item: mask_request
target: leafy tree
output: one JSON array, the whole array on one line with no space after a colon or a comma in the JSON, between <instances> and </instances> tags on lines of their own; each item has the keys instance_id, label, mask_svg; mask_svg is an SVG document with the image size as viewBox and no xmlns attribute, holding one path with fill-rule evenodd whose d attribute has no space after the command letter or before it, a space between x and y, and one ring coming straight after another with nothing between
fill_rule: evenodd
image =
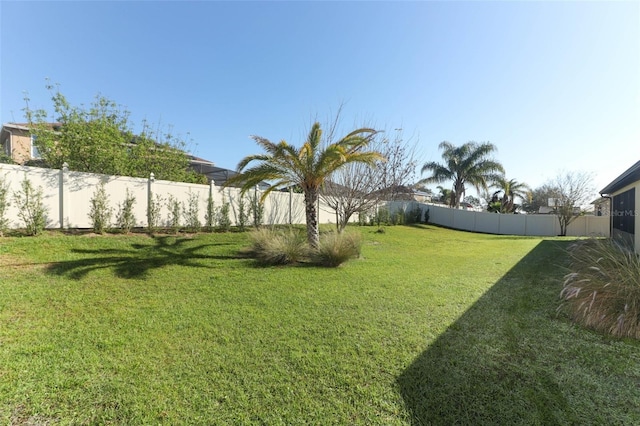
<instances>
[{"instance_id":1,"label":"leafy tree","mask_svg":"<svg viewBox=\"0 0 640 426\"><path fill-rule=\"evenodd\" d=\"M557 188L555 188L549 183L545 183L545 184L532 190L530 194L530 198L524 201L522 205L522 210L528 213L533 214L540 212L540 207L548 207L548 203L549 199L555 199L557 194Z\"/></svg>"},{"instance_id":2,"label":"leafy tree","mask_svg":"<svg viewBox=\"0 0 640 426\"><path fill-rule=\"evenodd\" d=\"M507 180L505 177L501 177L494 182L493 186L497 189L494 193L489 203L489 210L501 213L515 213L519 205L516 204L516 199L529 200L530 196L531 190L527 184L518 182L514 179Z\"/></svg>"},{"instance_id":3,"label":"leafy tree","mask_svg":"<svg viewBox=\"0 0 640 426\"><path fill-rule=\"evenodd\" d=\"M439 148L443 151L442 156L445 163L428 162L423 165L421 172L431 171L432 175L421 181L421 183L440 183L448 181L453 181L452 189L455 193L454 202L451 206L458 208L460 204L460 199L465 196L466 183L472 185L479 193L481 189L487 189L489 182L494 181L504 173L503 165L489 157L496 151L496 147L490 143L483 143L469 142L457 147L449 142L445 141L439 144Z\"/></svg>"},{"instance_id":4,"label":"leafy tree","mask_svg":"<svg viewBox=\"0 0 640 426\"><path fill-rule=\"evenodd\" d=\"M455 204L456 196L455 191L448 189L445 188L439 185L437 188L439 190L438 199L441 203L448 205L452 208Z\"/></svg>"},{"instance_id":5,"label":"leafy tree","mask_svg":"<svg viewBox=\"0 0 640 426\"><path fill-rule=\"evenodd\" d=\"M257 135L252 138L267 153L248 156L241 160L238 166L239 174L228 180L225 185L241 184L241 189L243 193L255 188L260 182L267 181L271 183L262 196L263 200L273 190L297 184L302 188L304 195L307 232L307 239L310 246L314 248L318 247L319 238L318 215L317 208L320 188L332 173L349 163L358 162L372 164L383 157L377 152L364 150L377 131L367 128L358 128L336 142L322 146L322 131L317 121L312 127L306 140L299 149L283 140L277 144ZM248 169L247 166L252 163L256 164Z\"/></svg>"},{"instance_id":6,"label":"leafy tree","mask_svg":"<svg viewBox=\"0 0 640 426\"><path fill-rule=\"evenodd\" d=\"M474 196L470 195L464 197L463 202L473 205L475 207L480 207L481 205L481 200L478 198Z\"/></svg>"},{"instance_id":7,"label":"leafy tree","mask_svg":"<svg viewBox=\"0 0 640 426\"><path fill-rule=\"evenodd\" d=\"M25 98L26 105L25 114L31 131L35 136L35 143L42 157L38 164L60 169L65 161L71 170L84 172L141 177L148 177L152 171L157 179L202 183L206 183L207 178L188 169L188 158L184 150L186 143L169 132L165 133L159 129L154 130L144 122L141 134L135 134L129 121L129 113L113 101L98 94L89 107L72 105L62 93L51 85L46 85L52 96L54 119L44 109L30 110L29 99Z\"/></svg>"},{"instance_id":8,"label":"leafy tree","mask_svg":"<svg viewBox=\"0 0 640 426\"><path fill-rule=\"evenodd\" d=\"M0 152L0 163L9 164L15 164L15 163L11 157L4 152Z\"/></svg>"}]
</instances>

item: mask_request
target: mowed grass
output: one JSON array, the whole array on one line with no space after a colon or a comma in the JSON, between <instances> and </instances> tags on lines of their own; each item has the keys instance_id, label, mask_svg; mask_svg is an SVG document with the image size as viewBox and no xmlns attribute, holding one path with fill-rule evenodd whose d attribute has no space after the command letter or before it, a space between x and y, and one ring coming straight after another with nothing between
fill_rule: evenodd
<instances>
[{"instance_id":1,"label":"mowed grass","mask_svg":"<svg viewBox=\"0 0 640 426\"><path fill-rule=\"evenodd\" d=\"M99 236L74 236L52 233L37 238L0 238L0 424L562 424L640 424L640 345L636 341L611 339L572 325L563 314L557 314L568 240L480 235L427 226L387 228L385 233L376 233L374 228L354 228L364 234L362 257L335 269L309 266L261 267L238 253L248 244L247 234L203 234L195 237Z\"/></svg>"}]
</instances>

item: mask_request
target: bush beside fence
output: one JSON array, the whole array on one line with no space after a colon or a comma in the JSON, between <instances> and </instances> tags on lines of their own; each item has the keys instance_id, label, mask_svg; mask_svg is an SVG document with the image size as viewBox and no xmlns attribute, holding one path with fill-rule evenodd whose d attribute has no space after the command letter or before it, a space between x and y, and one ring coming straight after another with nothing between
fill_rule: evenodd
<instances>
[{"instance_id":1,"label":"bush beside fence","mask_svg":"<svg viewBox=\"0 0 640 426\"><path fill-rule=\"evenodd\" d=\"M169 228L171 219L169 200L177 202L181 209L180 224L186 226L185 210L191 207L192 213L197 210L197 218L202 226L206 225L209 199L213 202L213 206L219 212L224 205L228 205L230 225L237 226L240 218L240 190L236 188L223 188L214 184L206 185L155 180L151 175L148 179L95 174L73 171L0 164L0 179L8 185L8 201L12 204L7 208L8 229L24 228L24 223L19 218L17 206L13 200L14 194L20 191L21 182L28 179L35 188L42 188L44 206L46 210L46 228L92 228L90 217L91 199L102 182L106 191L109 205L114 211L111 223L114 227L118 208L124 203L128 193L136 199L132 209L136 227L148 227L148 203L160 200L159 220L156 226ZM277 224L305 224L304 195L295 193L283 192L273 192L267 196L262 208L262 223L270 225ZM246 193L243 197L243 209L245 214L250 210L254 201L262 196L262 191L257 190ZM321 202L319 223L335 223L333 211ZM254 223L252 217L247 224Z\"/></svg>"}]
</instances>

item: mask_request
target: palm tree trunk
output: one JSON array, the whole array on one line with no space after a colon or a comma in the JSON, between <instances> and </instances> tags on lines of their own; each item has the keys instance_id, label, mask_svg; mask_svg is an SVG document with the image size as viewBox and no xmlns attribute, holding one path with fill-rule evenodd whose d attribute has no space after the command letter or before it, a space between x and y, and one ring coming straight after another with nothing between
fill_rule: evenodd
<instances>
[{"instance_id":1,"label":"palm tree trunk","mask_svg":"<svg viewBox=\"0 0 640 426\"><path fill-rule=\"evenodd\" d=\"M454 186L455 198L455 205L451 207L455 207L457 210L460 206L460 198L464 196L464 185L461 181L456 181Z\"/></svg>"},{"instance_id":2,"label":"palm tree trunk","mask_svg":"<svg viewBox=\"0 0 640 426\"><path fill-rule=\"evenodd\" d=\"M307 189L304 191L305 201L306 224L308 245L313 248L317 248L319 243L318 213L317 209L317 205L319 197L318 190L316 189Z\"/></svg>"}]
</instances>

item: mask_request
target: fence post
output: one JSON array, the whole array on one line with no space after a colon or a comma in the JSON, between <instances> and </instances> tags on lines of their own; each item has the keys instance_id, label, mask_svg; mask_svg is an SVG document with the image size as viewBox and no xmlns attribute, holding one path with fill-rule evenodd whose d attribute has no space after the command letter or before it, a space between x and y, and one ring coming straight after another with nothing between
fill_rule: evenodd
<instances>
[{"instance_id":1,"label":"fence post","mask_svg":"<svg viewBox=\"0 0 640 426\"><path fill-rule=\"evenodd\" d=\"M147 203L147 227L149 227L151 223L152 220L151 215L151 208L153 201L153 185L155 181L155 177L153 172L151 172L149 176L148 182Z\"/></svg>"},{"instance_id":2,"label":"fence post","mask_svg":"<svg viewBox=\"0 0 640 426\"><path fill-rule=\"evenodd\" d=\"M65 229L65 218L67 199L68 197L65 196L66 184L66 177L68 173L68 165L65 161L60 169L59 176L59 225L60 229Z\"/></svg>"},{"instance_id":3,"label":"fence post","mask_svg":"<svg viewBox=\"0 0 640 426\"><path fill-rule=\"evenodd\" d=\"M291 185L289 188L289 224L292 225L292 218L293 200L293 191Z\"/></svg>"}]
</instances>

